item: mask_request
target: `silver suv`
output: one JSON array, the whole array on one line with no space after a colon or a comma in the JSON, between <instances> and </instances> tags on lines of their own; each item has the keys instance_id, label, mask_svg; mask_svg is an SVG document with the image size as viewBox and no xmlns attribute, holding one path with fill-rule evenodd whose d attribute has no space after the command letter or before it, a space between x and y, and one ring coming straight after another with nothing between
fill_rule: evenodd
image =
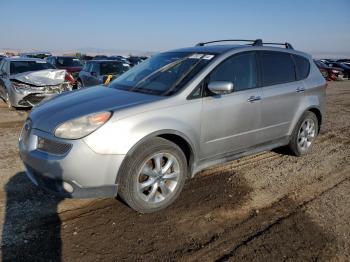
<instances>
[{"instance_id":1,"label":"silver suv","mask_svg":"<svg viewBox=\"0 0 350 262\"><path fill-rule=\"evenodd\" d=\"M201 43L196 46L157 54L115 79L109 87L99 86L63 94L41 104L30 113L19 139L20 154L26 168L28 177L36 184L66 197L114 197L118 194L132 208L143 213L158 211L170 205L179 195L186 180L205 168L251 154L287 145L295 155L301 156L309 151L320 129L324 113L326 82L308 54L294 50L288 42L281 47L273 47L259 39L244 45Z\"/></svg>"}]
</instances>

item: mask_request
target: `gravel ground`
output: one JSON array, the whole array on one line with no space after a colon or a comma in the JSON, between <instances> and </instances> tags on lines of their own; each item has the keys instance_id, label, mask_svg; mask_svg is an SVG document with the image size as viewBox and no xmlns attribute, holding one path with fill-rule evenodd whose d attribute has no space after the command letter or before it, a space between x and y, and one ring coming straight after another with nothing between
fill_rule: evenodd
<instances>
[{"instance_id":1,"label":"gravel ground","mask_svg":"<svg viewBox=\"0 0 350 262\"><path fill-rule=\"evenodd\" d=\"M78 200L62 200L42 191L31 184L24 174L17 150L17 138L28 111L8 112L4 103L0 102L0 184L1 253L3 261L99 261L136 261L141 260L174 261L350 261L350 106L350 81L329 83L327 94L327 116L311 154L301 158L288 155L285 150L281 149L250 156L204 171L188 182L178 201L164 211L153 214L141 215L131 210L120 201L112 199Z\"/></svg>"}]
</instances>

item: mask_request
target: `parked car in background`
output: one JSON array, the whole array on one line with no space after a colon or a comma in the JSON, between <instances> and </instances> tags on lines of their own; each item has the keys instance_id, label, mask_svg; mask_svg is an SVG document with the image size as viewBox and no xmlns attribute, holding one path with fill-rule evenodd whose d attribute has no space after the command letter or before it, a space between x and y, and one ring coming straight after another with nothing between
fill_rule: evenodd
<instances>
[{"instance_id":1,"label":"parked car in background","mask_svg":"<svg viewBox=\"0 0 350 262\"><path fill-rule=\"evenodd\" d=\"M120 61L106 60L92 60L85 63L83 68L80 72L77 81L77 88L79 89L84 87L88 87L96 85L104 84L109 77L109 82L123 73L130 69L130 66Z\"/></svg>"},{"instance_id":2,"label":"parked car in background","mask_svg":"<svg viewBox=\"0 0 350 262\"><path fill-rule=\"evenodd\" d=\"M64 69L69 73L71 74L74 81L76 81L77 78L83 66L83 63L78 59L74 57L64 56L51 56L46 59L49 63L53 65L58 69Z\"/></svg>"},{"instance_id":3,"label":"parked car in background","mask_svg":"<svg viewBox=\"0 0 350 262\"><path fill-rule=\"evenodd\" d=\"M335 62L326 62L325 64L330 67L335 68L339 68L343 69L344 78L346 78L350 79L350 66L346 65L345 63Z\"/></svg>"},{"instance_id":4,"label":"parked car in background","mask_svg":"<svg viewBox=\"0 0 350 262\"><path fill-rule=\"evenodd\" d=\"M177 199L186 181L203 169L247 155L287 145L295 155L302 156L309 152L320 129L325 111L325 81L309 55L295 50L287 43L283 44L286 48L266 46L258 39L247 45L211 45L203 42L195 46L157 54L115 79L108 88L94 87L60 96L37 107L29 115L19 140L19 151L31 181L64 197L114 197L118 194L129 206L141 213L155 212L167 207Z\"/></svg>"},{"instance_id":5,"label":"parked car in background","mask_svg":"<svg viewBox=\"0 0 350 262\"><path fill-rule=\"evenodd\" d=\"M91 59L94 60L104 60L108 59L108 56L104 55L96 55L96 56Z\"/></svg>"},{"instance_id":6,"label":"parked car in background","mask_svg":"<svg viewBox=\"0 0 350 262\"><path fill-rule=\"evenodd\" d=\"M128 58L128 62L129 61L131 66L134 66L142 62L143 61L144 61L143 59L137 56L131 56Z\"/></svg>"},{"instance_id":7,"label":"parked car in background","mask_svg":"<svg viewBox=\"0 0 350 262\"><path fill-rule=\"evenodd\" d=\"M314 61L316 65L319 69L325 79L329 81L341 80L344 78L343 69L339 68L330 67L324 63L320 60L314 60Z\"/></svg>"},{"instance_id":8,"label":"parked car in background","mask_svg":"<svg viewBox=\"0 0 350 262\"><path fill-rule=\"evenodd\" d=\"M22 57L35 58L41 59L44 59L53 55L49 52L31 52L29 53L22 53L18 54Z\"/></svg>"},{"instance_id":9,"label":"parked car in background","mask_svg":"<svg viewBox=\"0 0 350 262\"><path fill-rule=\"evenodd\" d=\"M107 58L109 59L107 60L113 60L122 62L129 65L130 67L131 65L128 59L122 56L111 56Z\"/></svg>"},{"instance_id":10,"label":"parked car in background","mask_svg":"<svg viewBox=\"0 0 350 262\"><path fill-rule=\"evenodd\" d=\"M338 62L344 64L348 66L350 66L350 59L339 59L335 61Z\"/></svg>"},{"instance_id":11,"label":"parked car in background","mask_svg":"<svg viewBox=\"0 0 350 262\"><path fill-rule=\"evenodd\" d=\"M60 93L72 90L72 86L67 79L67 74L65 70L56 69L46 61L40 59L19 57L21 58L4 58L0 63L0 95L7 104L10 109L17 107L31 107L46 99L50 98Z\"/></svg>"}]
</instances>

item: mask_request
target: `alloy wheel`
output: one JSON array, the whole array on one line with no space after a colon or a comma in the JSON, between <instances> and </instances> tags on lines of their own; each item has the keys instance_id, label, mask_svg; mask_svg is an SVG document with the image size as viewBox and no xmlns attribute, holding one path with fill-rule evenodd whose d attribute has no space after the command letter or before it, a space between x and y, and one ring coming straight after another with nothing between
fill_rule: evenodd
<instances>
[{"instance_id":1,"label":"alloy wheel","mask_svg":"<svg viewBox=\"0 0 350 262\"><path fill-rule=\"evenodd\" d=\"M316 135L315 123L313 119L308 118L304 120L304 121L300 127L298 134L297 142L299 149L303 151L307 151L311 145Z\"/></svg>"},{"instance_id":2,"label":"alloy wheel","mask_svg":"<svg viewBox=\"0 0 350 262\"><path fill-rule=\"evenodd\" d=\"M179 163L175 156L169 153L158 153L153 155L148 159L144 162L138 175L137 186L137 191L139 195L145 202L152 203L158 203L166 199L172 195L178 184L180 177L180 168Z\"/></svg>"}]
</instances>

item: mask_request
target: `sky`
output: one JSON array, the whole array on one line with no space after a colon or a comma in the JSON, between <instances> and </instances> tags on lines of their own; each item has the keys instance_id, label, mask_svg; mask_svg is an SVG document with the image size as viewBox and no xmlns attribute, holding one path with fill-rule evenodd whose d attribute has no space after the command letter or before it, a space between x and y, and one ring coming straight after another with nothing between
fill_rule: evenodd
<instances>
[{"instance_id":1,"label":"sky","mask_svg":"<svg viewBox=\"0 0 350 262\"><path fill-rule=\"evenodd\" d=\"M310 52L341 53L350 53L350 0L295 0L291 1L275 0L213 0L209 1L179 0L168 1L134 0L69 0L50 1L28 0L0 0L0 48L8 48L28 50L71 50L87 48L114 50L163 51L170 49L193 45L198 42L219 39L252 39L261 38L265 41L289 42L297 49Z\"/></svg>"}]
</instances>

